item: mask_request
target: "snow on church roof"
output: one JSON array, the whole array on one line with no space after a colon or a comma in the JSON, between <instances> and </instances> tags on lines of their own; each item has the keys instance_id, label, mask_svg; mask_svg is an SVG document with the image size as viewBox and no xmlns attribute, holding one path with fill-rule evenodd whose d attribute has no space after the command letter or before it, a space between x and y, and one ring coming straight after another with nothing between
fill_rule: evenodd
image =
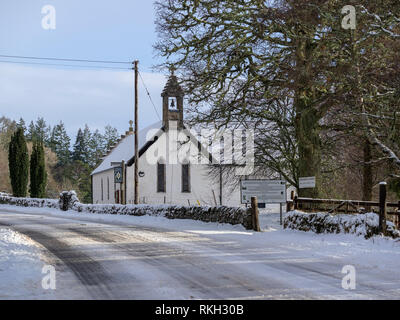
<instances>
[{"instance_id":1,"label":"snow on church roof","mask_svg":"<svg viewBox=\"0 0 400 320\"><path fill-rule=\"evenodd\" d=\"M103 160L101 163L91 174L92 175L105 171L109 170L113 168L110 162L120 162L123 160L126 162L130 160L134 155L134 134L130 134L121 140ZM146 144L147 140L146 141L147 135L150 130L161 129L162 125L161 120L139 131L139 150Z\"/></svg>"}]
</instances>

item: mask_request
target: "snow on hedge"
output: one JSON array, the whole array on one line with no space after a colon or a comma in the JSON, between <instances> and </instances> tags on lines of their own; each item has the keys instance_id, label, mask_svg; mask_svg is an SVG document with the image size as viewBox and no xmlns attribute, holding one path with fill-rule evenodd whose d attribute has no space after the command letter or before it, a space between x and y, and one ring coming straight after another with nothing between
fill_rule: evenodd
<instances>
[{"instance_id":1,"label":"snow on hedge","mask_svg":"<svg viewBox=\"0 0 400 320\"><path fill-rule=\"evenodd\" d=\"M241 224L247 229L252 229L252 220L250 211L246 208L218 206L219 207L196 206L160 205L132 205L110 204L84 204L80 203L75 191L65 191L60 194L60 200L21 198L16 198L0 194L0 204L6 204L29 207L45 207L77 211L98 214L111 214L141 216L147 215L156 216L163 216L170 219L186 219L199 220L205 222L209 222L228 223L234 225Z\"/></svg>"},{"instance_id":2,"label":"snow on hedge","mask_svg":"<svg viewBox=\"0 0 400 320\"><path fill-rule=\"evenodd\" d=\"M59 201L54 199L45 199L27 198L23 198L13 197L5 193L0 193L0 204L5 204L21 206L28 207L40 207L59 208Z\"/></svg>"},{"instance_id":3,"label":"snow on hedge","mask_svg":"<svg viewBox=\"0 0 400 320\"><path fill-rule=\"evenodd\" d=\"M375 213L357 214L343 214L331 215L327 213L306 213L298 211L293 211L288 213L284 220L284 228L288 228L303 231L311 231L317 233L348 233L363 236L367 239L378 233L379 221L379 215ZM387 235L393 238L400 238L400 231L396 230L395 225L391 222L387 221Z\"/></svg>"}]
</instances>

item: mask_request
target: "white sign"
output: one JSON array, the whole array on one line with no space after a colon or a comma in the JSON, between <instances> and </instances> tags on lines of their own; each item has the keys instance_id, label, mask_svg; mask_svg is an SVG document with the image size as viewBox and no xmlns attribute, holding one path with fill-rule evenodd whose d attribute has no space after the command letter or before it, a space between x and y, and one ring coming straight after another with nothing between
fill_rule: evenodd
<instances>
[{"instance_id":1,"label":"white sign","mask_svg":"<svg viewBox=\"0 0 400 320\"><path fill-rule=\"evenodd\" d=\"M313 177L307 177L299 178L299 187L300 189L309 188L315 188L316 184L316 181L315 176Z\"/></svg>"},{"instance_id":2,"label":"white sign","mask_svg":"<svg viewBox=\"0 0 400 320\"><path fill-rule=\"evenodd\" d=\"M273 204L282 203L286 203L287 199L286 194L286 181L280 180L241 180L241 204L251 203L251 197L257 197L258 203L264 203Z\"/></svg>"}]
</instances>

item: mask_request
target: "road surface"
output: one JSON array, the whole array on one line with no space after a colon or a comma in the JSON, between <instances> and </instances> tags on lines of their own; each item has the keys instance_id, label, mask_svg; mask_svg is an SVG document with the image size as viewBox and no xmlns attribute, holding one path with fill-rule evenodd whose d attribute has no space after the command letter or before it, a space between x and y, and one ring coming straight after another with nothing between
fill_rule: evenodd
<instances>
[{"instance_id":1,"label":"road surface","mask_svg":"<svg viewBox=\"0 0 400 320\"><path fill-rule=\"evenodd\" d=\"M339 271L350 262L336 257L308 256L301 250L269 243L249 245L249 241L243 242L227 238L217 239L206 234L198 234L188 231L176 231L158 227L127 225L116 222L94 222L82 217L58 217L45 213L24 213L0 208L0 227L7 227L26 235L39 244L44 253L44 263L55 266L57 273L57 282L56 297L62 299L361 299L400 299L400 278L398 271L391 273L382 273L366 267L357 274L357 290L343 290L342 285L343 274ZM37 275L39 279L44 275Z\"/></svg>"}]
</instances>

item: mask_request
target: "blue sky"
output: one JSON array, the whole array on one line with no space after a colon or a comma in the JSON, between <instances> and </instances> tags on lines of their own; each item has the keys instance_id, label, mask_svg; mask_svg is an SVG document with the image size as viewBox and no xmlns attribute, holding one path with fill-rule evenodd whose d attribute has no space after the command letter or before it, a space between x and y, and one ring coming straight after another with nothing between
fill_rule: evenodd
<instances>
[{"instance_id":1,"label":"blue sky","mask_svg":"<svg viewBox=\"0 0 400 320\"><path fill-rule=\"evenodd\" d=\"M152 46L157 40L154 23L155 17L153 0L46 0L0 0L0 55L13 55L80 59L130 61L138 58L140 70L160 115L161 115L161 92L166 80L166 75L154 72L152 67L163 61L156 57ZM121 133L127 129L129 119L133 119L133 71L102 70L89 68L78 68L17 64L0 62L0 114L16 120L22 117L28 122L42 116L52 125L63 119L70 134L74 135L77 129L87 123L89 127L102 129L107 123L117 127ZM159 120L139 80L139 88L140 128L146 126ZM42 8L46 5L52 5L56 10L56 30L46 30L42 28ZM22 61L18 60L0 57L0 61Z\"/></svg>"}]
</instances>

